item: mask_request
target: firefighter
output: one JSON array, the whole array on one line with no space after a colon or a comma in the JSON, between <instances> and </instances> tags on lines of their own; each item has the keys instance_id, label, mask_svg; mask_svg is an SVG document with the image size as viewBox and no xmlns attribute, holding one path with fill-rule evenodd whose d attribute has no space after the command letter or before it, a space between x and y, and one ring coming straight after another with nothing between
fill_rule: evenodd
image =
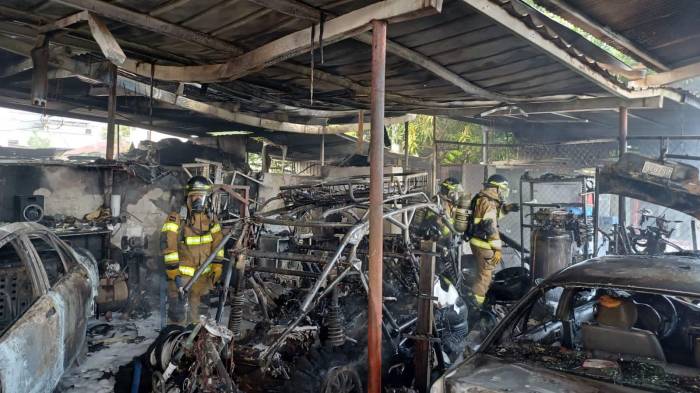
<instances>
[{"instance_id":1,"label":"firefighter","mask_svg":"<svg viewBox=\"0 0 700 393\"><path fill-rule=\"evenodd\" d=\"M186 184L186 212L179 214L174 212L169 214L161 232L161 251L163 256L168 283L168 323L178 324L198 322L199 315L208 315L208 298L209 292L220 278L224 256L224 249L218 252L213 262L193 285L185 300L181 289L187 284L201 264L208 258L222 239L221 226L209 211L208 206L212 185L210 180L201 176L193 176ZM203 297L206 303L201 303Z\"/></svg>"},{"instance_id":2,"label":"firefighter","mask_svg":"<svg viewBox=\"0 0 700 393\"><path fill-rule=\"evenodd\" d=\"M457 201L463 191L461 184L454 178L451 177L444 180L440 185L438 195L441 207L443 210L443 215L439 216L431 211L426 211L425 220L426 228L428 232L438 238L438 243L445 245L450 244L452 239L452 235L457 233L454 229L454 212Z\"/></svg>"},{"instance_id":3,"label":"firefighter","mask_svg":"<svg viewBox=\"0 0 700 393\"><path fill-rule=\"evenodd\" d=\"M515 204L506 204L505 201L509 194L509 187L507 179L503 176L497 174L489 177L486 182L483 189L473 199L470 207L472 212L471 221L467 232L472 252L476 259L476 276L472 286L472 292L478 305L482 305L491 282L494 268L502 261L502 245L498 228L498 220L507 213L519 211L519 206Z\"/></svg>"}]
</instances>

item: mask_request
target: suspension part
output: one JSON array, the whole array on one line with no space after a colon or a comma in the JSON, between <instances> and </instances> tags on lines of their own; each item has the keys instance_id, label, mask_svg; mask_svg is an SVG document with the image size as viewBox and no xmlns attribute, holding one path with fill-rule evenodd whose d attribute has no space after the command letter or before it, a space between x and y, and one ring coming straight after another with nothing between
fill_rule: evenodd
<instances>
[{"instance_id":1,"label":"suspension part","mask_svg":"<svg viewBox=\"0 0 700 393\"><path fill-rule=\"evenodd\" d=\"M238 338L241 334L241 325L243 314L244 294L241 292L234 294L231 299L231 312L230 312L228 328L232 331L234 337Z\"/></svg>"},{"instance_id":2,"label":"suspension part","mask_svg":"<svg viewBox=\"0 0 700 393\"><path fill-rule=\"evenodd\" d=\"M326 316L326 324L328 335L327 341L332 346L340 346L344 344L345 340L344 328L342 323L342 319L338 302L338 290L337 287L332 290L332 295L331 304L328 308L328 312Z\"/></svg>"}]
</instances>

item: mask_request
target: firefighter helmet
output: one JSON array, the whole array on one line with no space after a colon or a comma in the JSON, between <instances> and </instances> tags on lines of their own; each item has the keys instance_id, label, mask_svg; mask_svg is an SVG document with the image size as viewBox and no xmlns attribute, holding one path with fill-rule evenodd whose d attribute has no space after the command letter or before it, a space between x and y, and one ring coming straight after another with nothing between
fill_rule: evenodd
<instances>
[{"instance_id":1,"label":"firefighter helmet","mask_svg":"<svg viewBox=\"0 0 700 393\"><path fill-rule=\"evenodd\" d=\"M494 174L489 177L484 185L487 187L494 187L498 189L500 194L505 198L507 198L510 192L508 179L502 175L498 174Z\"/></svg>"},{"instance_id":2,"label":"firefighter helmet","mask_svg":"<svg viewBox=\"0 0 700 393\"><path fill-rule=\"evenodd\" d=\"M195 212L201 212L206 209L208 198L212 188L212 182L204 176L194 176L188 180L186 187L187 204L190 209Z\"/></svg>"},{"instance_id":3,"label":"firefighter helmet","mask_svg":"<svg viewBox=\"0 0 700 393\"><path fill-rule=\"evenodd\" d=\"M439 193L444 197L455 204L463 192L463 188L457 179L453 177L449 177L440 184L440 188Z\"/></svg>"}]
</instances>

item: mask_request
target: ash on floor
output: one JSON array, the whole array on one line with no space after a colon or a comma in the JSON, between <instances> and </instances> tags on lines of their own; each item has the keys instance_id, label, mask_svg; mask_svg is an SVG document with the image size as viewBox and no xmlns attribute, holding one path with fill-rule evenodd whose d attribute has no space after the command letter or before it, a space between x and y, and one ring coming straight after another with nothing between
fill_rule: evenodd
<instances>
[{"instance_id":1,"label":"ash on floor","mask_svg":"<svg viewBox=\"0 0 700 393\"><path fill-rule=\"evenodd\" d=\"M113 393L116 381L115 375L120 367L126 365L145 352L153 340L157 337L160 326L160 315L155 311L148 318L122 320L120 314L114 314L112 321L96 320L91 320L88 327L87 344L87 354L65 373L54 393L76 393L80 392Z\"/></svg>"}]
</instances>

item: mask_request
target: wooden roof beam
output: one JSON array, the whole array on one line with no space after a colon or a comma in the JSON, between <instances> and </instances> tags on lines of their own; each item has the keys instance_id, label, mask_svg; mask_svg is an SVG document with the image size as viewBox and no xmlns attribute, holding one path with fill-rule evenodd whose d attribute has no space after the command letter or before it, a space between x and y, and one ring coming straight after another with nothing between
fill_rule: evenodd
<instances>
[{"instance_id":1,"label":"wooden roof beam","mask_svg":"<svg viewBox=\"0 0 700 393\"><path fill-rule=\"evenodd\" d=\"M621 106L625 106L631 109L658 109L663 108L664 96L657 96L655 97L627 100L615 97L587 98L573 100L552 102L541 102L519 103L514 106L484 106L475 108L431 110L430 113L434 113L447 116L491 117L506 116L513 113L530 115L545 114L558 114L588 112L611 111L617 110ZM485 116L484 113L490 113Z\"/></svg>"},{"instance_id":2,"label":"wooden roof beam","mask_svg":"<svg viewBox=\"0 0 700 393\"><path fill-rule=\"evenodd\" d=\"M639 80L629 82L630 87L641 88L658 87L667 85L689 79L700 77L700 63L693 63L669 71L656 74L650 74Z\"/></svg>"},{"instance_id":3,"label":"wooden roof beam","mask_svg":"<svg viewBox=\"0 0 700 393\"><path fill-rule=\"evenodd\" d=\"M533 98L527 97L521 97L504 95L483 88L463 78L459 75L451 71L446 67L419 53L411 49L387 39L387 52L392 55L397 56L430 72L444 80L463 90L466 94L502 102L514 102L531 100ZM273 10L277 12L318 23L321 19L322 11L297 0L249 0L259 5ZM371 46L372 38L370 33L364 32L352 38ZM325 13L326 16L333 17L333 14Z\"/></svg>"},{"instance_id":4,"label":"wooden roof beam","mask_svg":"<svg viewBox=\"0 0 700 393\"><path fill-rule=\"evenodd\" d=\"M235 55L241 54L243 51L230 43L220 39L174 24L170 23L154 17L114 5L101 0L51 0L58 3L78 9L86 10L121 23L141 28L209 48L218 50Z\"/></svg>"},{"instance_id":5,"label":"wooden roof beam","mask_svg":"<svg viewBox=\"0 0 700 393\"><path fill-rule=\"evenodd\" d=\"M205 83L223 82L233 80L306 52L313 46L318 47L320 28L316 27L313 43L311 37L311 27L309 27L272 41L224 63L192 66L155 66L154 77L159 80L176 81L195 81ZM441 11L442 0L387 0L364 7L332 19L324 23L324 44L328 45L358 34L369 29L372 20L402 20ZM151 76L151 65L129 60L123 68L143 76ZM57 0L63 2L81 2L85 0Z\"/></svg>"},{"instance_id":6,"label":"wooden roof beam","mask_svg":"<svg viewBox=\"0 0 700 393\"><path fill-rule=\"evenodd\" d=\"M162 89L154 87L152 91L154 100L195 112L235 123L268 130L307 134L337 134L356 130L356 123L344 124L334 124L322 126L293 123L267 119L254 114L229 110L220 106L200 101ZM66 56L51 53L49 61L51 65L61 68L94 82L105 84L109 82L109 77L104 64L96 63L89 64ZM138 81L131 78L119 75L117 81L117 88L146 97L150 96L151 88L150 84ZM6 37L0 36L0 48L29 58L33 45ZM402 117L401 121L405 121Z\"/></svg>"},{"instance_id":7,"label":"wooden roof beam","mask_svg":"<svg viewBox=\"0 0 700 393\"><path fill-rule=\"evenodd\" d=\"M658 71L668 71L669 67L662 62L627 38L605 26L600 24L584 13L568 4L562 0L537 0L537 3L551 10L556 10L558 14L593 36L608 43L617 49L635 58L646 65Z\"/></svg>"}]
</instances>

